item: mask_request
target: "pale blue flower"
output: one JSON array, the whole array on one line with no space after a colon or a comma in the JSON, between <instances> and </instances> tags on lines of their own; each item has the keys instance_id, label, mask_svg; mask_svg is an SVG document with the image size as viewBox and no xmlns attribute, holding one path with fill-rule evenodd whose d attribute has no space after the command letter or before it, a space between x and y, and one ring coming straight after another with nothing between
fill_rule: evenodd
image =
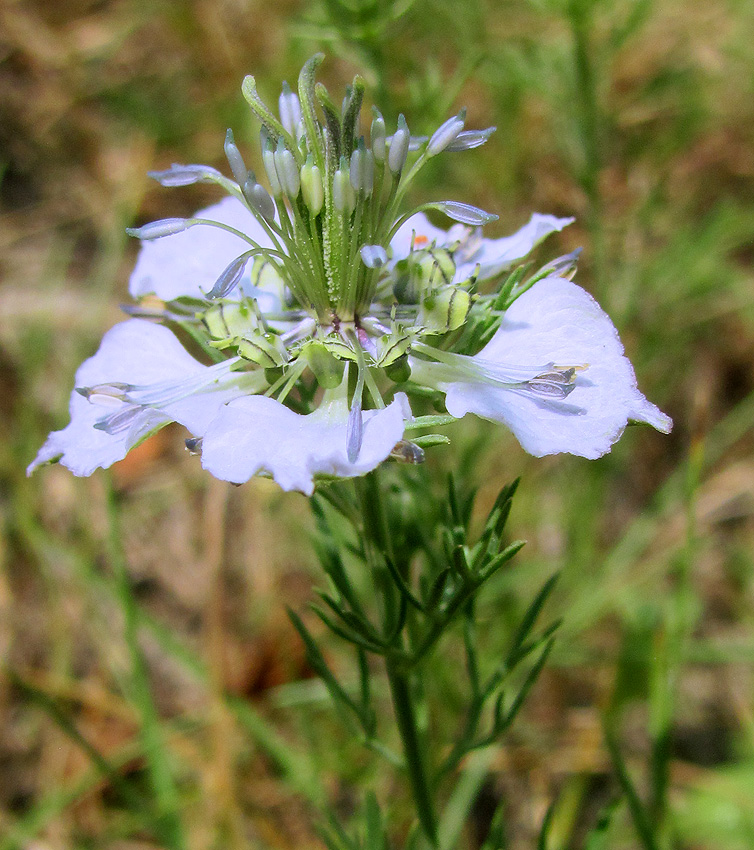
<instances>
[{"instance_id":1,"label":"pale blue flower","mask_svg":"<svg viewBox=\"0 0 754 850\"><path fill-rule=\"evenodd\" d=\"M57 459L79 476L110 466L150 434L174 420L189 429L188 446L214 476L239 484L259 474L273 477L282 488L311 493L318 478L363 476L390 456L414 462L423 457L421 435L407 444L404 432L413 419L407 396L426 396L427 388L445 393L448 412L457 418L469 412L507 424L531 453L569 452L595 458L607 451L631 419L668 431L671 421L638 392L632 369L610 320L584 291L561 277L574 273L576 254L561 258L528 278L520 271L502 275L546 237L573 220L538 213L514 235L486 240L480 228L497 216L456 200L430 201L406 214L399 210L416 175L432 157L473 149L487 140L492 130L463 130L463 112L443 124L432 137L412 137L402 116L392 137L376 111L368 147L357 131L364 85L357 77L340 114L315 86L314 72L321 58L317 56L302 69L297 95L284 85L278 120L258 97L253 77L244 80L243 93L262 126L262 156L270 191L248 169L230 130L223 146L234 180L205 165L176 166L150 175L166 187L212 182L230 196L187 219L168 219L128 231L143 243L130 283L130 294L142 304L125 310L136 317L108 331L98 352L77 371L69 426L51 434L28 470ZM147 318L172 323L194 340L198 361L170 329L147 322ZM458 223L445 232L427 220L423 210L436 210ZM317 104L327 114L324 124L317 118Z\"/></svg>"}]
</instances>

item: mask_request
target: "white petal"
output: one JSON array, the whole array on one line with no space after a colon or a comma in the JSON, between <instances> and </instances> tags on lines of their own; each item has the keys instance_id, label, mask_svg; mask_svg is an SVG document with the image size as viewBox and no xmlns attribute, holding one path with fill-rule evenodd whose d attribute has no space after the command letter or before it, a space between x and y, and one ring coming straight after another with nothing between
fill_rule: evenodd
<instances>
[{"instance_id":1,"label":"white petal","mask_svg":"<svg viewBox=\"0 0 754 850\"><path fill-rule=\"evenodd\" d=\"M269 263L264 263L261 268L252 265L251 279L247 276L242 280L239 288L243 296L255 299L260 309L263 314L281 313L285 312L285 299L286 293L285 282L276 269Z\"/></svg>"},{"instance_id":2,"label":"white petal","mask_svg":"<svg viewBox=\"0 0 754 850\"><path fill-rule=\"evenodd\" d=\"M230 262L251 247L248 243L235 235L219 228L205 225L197 225L183 232L153 241L143 242L129 285L131 295L136 298L153 293L163 300L168 301L184 296L200 298L213 287L217 279ZM248 235L263 246L270 246L270 240L261 226L245 206L234 197L226 197L219 203L199 211L193 216L226 224Z\"/></svg>"},{"instance_id":3,"label":"white petal","mask_svg":"<svg viewBox=\"0 0 754 850\"><path fill-rule=\"evenodd\" d=\"M218 478L242 484L258 473L269 473L283 490L298 490L310 496L314 488L313 475L318 474L346 477L360 476L372 470L386 458L403 435L407 401L402 393L389 406L381 410L363 411L364 428L360 453L354 463L348 460L346 448L348 410L344 400L326 401L313 413L305 416L297 414L271 398L260 396L240 398L221 410L204 435L202 451L202 465Z\"/></svg>"},{"instance_id":4,"label":"white petal","mask_svg":"<svg viewBox=\"0 0 754 850\"><path fill-rule=\"evenodd\" d=\"M534 213L527 224L515 233L509 236L496 239L482 239L480 250L465 263L459 266L456 276L457 280L465 280L473 273L477 265L481 265L478 279L483 280L494 276L507 268L513 263L529 254L536 245L552 232L559 231L573 222L574 218L560 218L550 215Z\"/></svg>"},{"instance_id":5,"label":"white petal","mask_svg":"<svg viewBox=\"0 0 754 850\"><path fill-rule=\"evenodd\" d=\"M76 475L88 476L98 467L106 468L124 457L132 447L170 421L179 421L195 434L201 434L220 407L239 394L236 388L211 390L170 403L160 410L147 409L137 412L129 428L119 433L109 434L93 426L113 410L91 402L75 391L71 393L70 406L71 422L65 429L51 433L35 459L26 470L29 475L40 464L58 459ZM82 364L76 374L75 386L81 388L116 382L138 385L160 384L172 381L179 382L203 373L208 369L188 354L175 336L167 328L139 319L133 319L115 326L105 334L98 352Z\"/></svg>"},{"instance_id":6,"label":"white petal","mask_svg":"<svg viewBox=\"0 0 754 850\"><path fill-rule=\"evenodd\" d=\"M552 232L559 231L572 222L574 218L560 218L550 215L534 213L527 224L511 236L495 239L481 239L477 250L457 266L454 282L466 281L480 264L479 279L483 280L492 277L507 268L517 260L523 258L541 241ZM461 232L457 225L446 231L432 225L423 213L418 213L406 221L398 230L391 241L393 262L406 258L409 254L413 243L416 249L427 247L433 243L440 247L455 244Z\"/></svg>"},{"instance_id":7,"label":"white petal","mask_svg":"<svg viewBox=\"0 0 754 850\"><path fill-rule=\"evenodd\" d=\"M485 382L462 381L440 385L446 392L446 405L451 415L460 417L469 412L508 425L528 452L536 456L565 452L593 459L605 454L622 433L628 420L645 422L666 433L670 431L673 422L639 392L632 365L623 353L623 346L611 321L591 296L578 286L564 279L548 278L539 282L517 299L506 313L500 328L487 346L472 359L483 371L503 364L538 371L553 363L560 367L588 366L577 374L574 390L563 400L552 400Z\"/></svg>"}]
</instances>

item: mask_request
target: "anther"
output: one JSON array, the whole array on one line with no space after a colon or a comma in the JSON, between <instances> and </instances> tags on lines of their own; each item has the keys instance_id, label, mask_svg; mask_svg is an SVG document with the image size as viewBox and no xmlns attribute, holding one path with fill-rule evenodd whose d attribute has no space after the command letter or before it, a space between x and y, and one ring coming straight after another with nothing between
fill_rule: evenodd
<instances>
[{"instance_id":1,"label":"anther","mask_svg":"<svg viewBox=\"0 0 754 850\"><path fill-rule=\"evenodd\" d=\"M314 159L312 154L308 155L306 163L302 166L300 176L301 187L305 203L313 216L317 216L323 207L324 199L324 192L321 172L318 166L314 164Z\"/></svg>"},{"instance_id":2,"label":"anther","mask_svg":"<svg viewBox=\"0 0 754 850\"><path fill-rule=\"evenodd\" d=\"M248 172L242 156L234 141L234 136L232 130L228 128L226 135L224 146L225 153L233 174L234 178L241 188L243 188L248 178Z\"/></svg>"},{"instance_id":3,"label":"anther","mask_svg":"<svg viewBox=\"0 0 754 850\"><path fill-rule=\"evenodd\" d=\"M110 382L87 387L76 387L75 391L92 403L107 406L111 406L128 400L128 393L134 389L133 385L127 383L117 382Z\"/></svg>"},{"instance_id":4,"label":"anther","mask_svg":"<svg viewBox=\"0 0 754 850\"><path fill-rule=\"evenodd\" d=\"M463 129L465 118L465 110L463 110L455 116L444 122L435 132L430 139L426 149L426 156L431 157L437 155L447 148L458 136Z\"/></svg>"},{"instance_id":5,"label":"anther","mask_svg":"<svg viewBox=\"0 0 754 850\"><path fill-rule=\"evenodd\" d=\"M384 162L386 153L386 125L383 117L377 108L373 107L372 109L374 117L371 126L370 133L370 137L373 155L376 162L380 164Z\"/></svg>"},{"instance_id":6,"label":"anther","mask_svg":"<svg viewBox=\"0 0 754 850\"><path fill-rule=\"evenodd\" d=\"M333 203L336 210L341 213L350 214L355 207L355 194L350 181L350 172L348 164L345 157L341 157L340 166L335 172L333 176Z\"/></svg>"},{"instance_id":7,"label":"anther","mask_svg":"<svg viewBox=\"0 0 754 850\"><path fill-rule=\"evenodd\" d=\"M130 236L146 241L161 238L179 233L184 231L191 227L196 222L192 219L178 218L169 218L146 224L138 228L126 228L126 233Z\"/></svg>"},{"instance_id":8,"label":"anther","mask_svg":"<svg viewBox=\"0 0 754 850\"><path fill-rule=\"evenodd\" d=\"M281 138L274 156L275 166L280 183L286 194L293 200L297 198L300 188L300 177L298 168L293 155L285 146Z\"/></svg>"},{"instance_id":9,"label":"anther","mask_svg":"<svg viewBox=\"0 0 754 850\"><path fill-rule=\"evenodd\" d=\"M564 399L576 388L575 381L576 372L581 367L572 367L557 369L551 363L551 370L541 373L521 384L534 394L549 398L557 398Z\"/></svg>"},{"instance_id":10,"label":"anther","mask_svg":"<svg viewBox=\"0 0 754 850\"><path fill-rule=\"evenodd\" d=\"M398 117L398 127L392 138L388 154L388 165L391 172L394 176L398 176L401 172L405 164L409 148L410 136L409 130L403 114Z\"/></svg>"},{"instance_id":11,"label":"anther","mask_svg":"<svg viewBox=\"0 0 754 850\"><path fill-rule=\"evenodd\" d=\"M282 92L279 98L279 111L281 122L286 131L295 137L298 131L298 125L302 118L300 102L297 94L293 92L285 80L282 85Z\"/></svg>"}]
</instances>

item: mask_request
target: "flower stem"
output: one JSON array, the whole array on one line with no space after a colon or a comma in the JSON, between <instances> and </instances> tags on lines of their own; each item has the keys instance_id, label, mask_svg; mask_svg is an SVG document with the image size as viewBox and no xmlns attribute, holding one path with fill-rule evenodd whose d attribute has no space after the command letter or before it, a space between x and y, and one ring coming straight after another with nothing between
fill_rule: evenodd
<instances>
[{"instance_id":1,"label":"flower stem","mask_svg":"<svg viewBox=\"0 0 754 850\"><path fill-rule=\"evenodd\" d=\"M385 652L385 661L393 708L402 744L406 767L416 807L417 815L423 831L432 847L438 847L437 824L434 802L428 777L424 751L417 723L410 676L403 663L402 639L397 635L394 648ZM378 469L356 481L360 500L363 528L369 556L375 569L378 553L384 558L392 558L392 549L387 518L379 484ZM392 586L384 585L386 613L393 607L388 594L395 592ZM389 581L390 571L380 570L382 580Z\"/></svg>"},{"instance_id":2,"label":"flower stem","mask_svg":"<svg viewBox=\"0 0 754 850\"><path fill-rule=\"evenodd\" d=\"M397 723L402 742L407 770L416 806L418 818L425 834L433 847L438 847L437 830L437 821L424 758L424 754L416 721L416 714L411 693L409 677L397 664L388 657L386 663L391 696Z\"/></svg>"}]
</instances>

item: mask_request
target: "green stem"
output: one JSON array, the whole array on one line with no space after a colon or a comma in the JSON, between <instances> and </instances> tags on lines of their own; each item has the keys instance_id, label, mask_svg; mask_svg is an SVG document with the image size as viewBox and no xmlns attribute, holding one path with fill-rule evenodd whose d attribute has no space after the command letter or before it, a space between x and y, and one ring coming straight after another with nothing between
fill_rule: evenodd
<instances>
[{"instance_id":1,"label":"green stem","mask_svg":"<svg viewBox=\"0 0 754 850\"><path fill-rule=\"evenodd\" d=\"M412 695L410 674L405 667L401 636L396 636L394 646L385 653L386 668L394 711L403 749L406 767L420 824L432 847L438 847L437 820L421 739L416 720L416 712ZM390 613L395 604L394 589L389 571L380 565L381 558L393 559L388 520L381 497L378 474L376 470L357 481L367 554L376 573L377 586L385 596L386 622L390 621Z\"/></svg>"},{"instance_id":2,"label":"green stem","mask_svg":"<svg viewBox=\"0 0 754 850\"><path fill-rule=\"evenodd\" d=\"M595 67L595 51L591 41L594 24L593 17L594 0L570 0L567 13L573 37L573 64L576 81L575 89L579 119L579 130L583 156L583 162L579 178L588 200L588 225L593 242L593 252L595 259L595 271L598 293L605 294L606 247L602 198L600 187L600 176L604 157L602 151L602 117L600 113L599 95L597 82L599 69Z\"/></svg>"},{"instance_id":3,"label":"green stem","mask_svg":"<svg viewBox=\"0 0 754 850\"><path fill-rule=\"evenodd\" d=\"M420 823L433 848L438 846L437 821L424 758L424 749L421 744L420 737L416 722L416 715L408 676L388 657L386 663L392 701L397 723L403 746L406 765Z\"/></svg>"},{"instance_id":4,"label":"green stem","mask_svg":"<svg viewBox=\"0 0 754 850\"><path fill-rule=\"evenodd\" d=\"M392 560L392 549L388 524L381 498L378 470L377 468L370 473L356 481L357 485L365 539L368 545L368 554L371 558L376 552L380 552Z\"/></svg>"}]
</instances>

